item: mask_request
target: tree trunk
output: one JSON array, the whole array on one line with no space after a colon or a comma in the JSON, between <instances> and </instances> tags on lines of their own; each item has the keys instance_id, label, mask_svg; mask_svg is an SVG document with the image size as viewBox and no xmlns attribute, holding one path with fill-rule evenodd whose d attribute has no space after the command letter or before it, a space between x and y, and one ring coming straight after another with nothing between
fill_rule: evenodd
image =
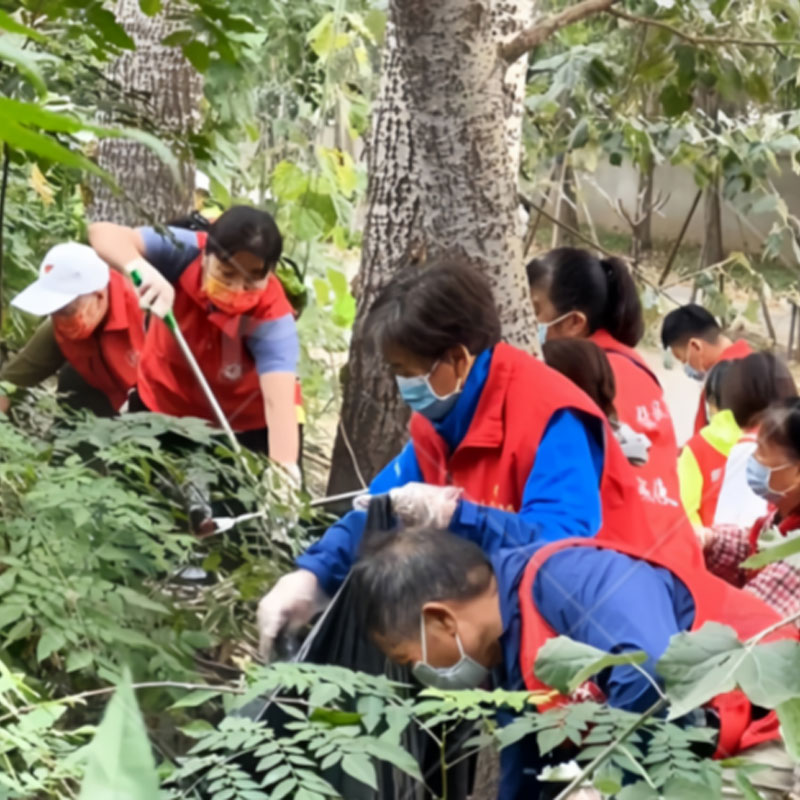
<instances>
[{"instance_id":1,"label":"tree trunk","mask_svg":"<svg viewBox=\"0 0 800 800\"><path fill-rule=\"evenodd\" d=\"M555 216L565 227L556 225L553 230L552 243L553 248L565 246L571 246L577 244L575 236L567 229L579 230L579 221L577 209L577 200L575 180L572 165L566 164L563 168L563 177L557 195L557 206ZM561 155L561 159L567 158L567 155Z\"/></svg>"},{"instance_id":2,"label":"tree trunk","mask_svg":"<svg viewBox=\"0 0 800 800\"><path fill-rule=\"evenodd\" d=\"M372 130L368 156L368 208L358 290L358 311L344 381L344 399L340 431L335 445L329 489L333 493L356 487L353 457L368 480L403 446L407 413L378 354L366 353L360 329L369 308L378 293L399 269L424 269L427 262L442 257L455 257L481 270L490 281L502 320L505 339L526 349L535 348L534 319L522 262L522 224L517 205L517 176L520 157L525 61L508 68L498 55L498 46L529 23L535 6L527 0L511 0L499 6L473 0L391 0L381 86L372 114Z\"/></svg>"},{"instance_id":3,"label":"tree trunk","mask_svg":"<svg viewBox=\"0 0 800 800\"><path fill-rule=\"evenodd\" d=\"M724 256L721 215L721 202L719 184L718 179L713 181L706 187L704 195L704 212L705 226L702 262L701 267L709 266L723 260Z\"/></svg>"},{"instance_id":4,"label":"tree trunk","mask_svg":"<svg viewBox=\"0 0 800 800\"><path fill-rule=\"evenodd\" d=\"M140 11L138 0L116 0L116 17L136 43L136 50L125 52L108 67L107 75L129 92L134 112L138 118L134 123L148 129L155 128L163 139L184 142L199 120L202 79L178 48L162 46L161 40L176 28L176 22L170 20L168 5L158 14L149 18ZM176 184L170 171L149 148L133 141L121 139L103 139L98 146L98 161L117 181L127 197L116 196L107 185L95 180L92 185L93 199L88 211L90 219L114 221L121 224L138 225L155 221L162 222L189 212L193 208L194 165L188 150L181 154L182 187ZM115 119L106 117L103 121L114 123Z\"/></svg>"},{"instance_id":5,"label":"tree trunk","mask_svg":"<svg viewBox=\"0 0 800 800\"><path fill-rule=\"evenodd\" d=\"M653 250L652 229L653 197L654 187L654 159L650 155L641 169L639 175L638 207L636 211L637 221L633 234L636 244L636 250L639 255Z\"/></svg>"}]
</instances>

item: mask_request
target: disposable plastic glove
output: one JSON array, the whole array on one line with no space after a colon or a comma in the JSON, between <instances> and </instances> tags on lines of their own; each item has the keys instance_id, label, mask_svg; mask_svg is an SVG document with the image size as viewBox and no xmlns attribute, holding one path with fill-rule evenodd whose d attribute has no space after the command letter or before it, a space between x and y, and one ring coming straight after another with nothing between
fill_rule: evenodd
<instances>
[{"instance_id":1,"label":"disposable plastic glove","mask_svg":"<svg viewBox=\"0 0 800 800\"><path fill-rule=\"evenodd\" d=\"M452 486L437 486L416 482L388 491L393 512L405 527L420 526L429 526L443 529L448 527L455 511L463 490ZM354 499L354 507L359 510L367 510L371 496L363 495Z\"/></svg>"},{"instance_id":2,"label":"disposable plastic glove","mask_svg":"<svg viewBox=\"0 0 800 800\"><path fill-rule=\"evenodd\" d=\"M324 608L329 599L322 590L316 577L311 571L300 569L281 577L274 586L260 601L257 613L257 624L259 632L259 653L267 663L270 659L275 640L282 631L290 632L295 631L310 621L313 616Z\"/></svg>"},{"instance_id":3,"label":"disposable plastic glove","mask_svg":"<svg viewBox=\"0 0 800 800\"><path fill-rule=\"evenodd\" d=\"M174 288L166 278L151 264L145 258L139 257L125 265L125 271L129 276L135 270L141 278L141 284L138 289L140 300L140 306L163 318L172 308L174 302L175 292Z\"/></svg>"}]
</instances>

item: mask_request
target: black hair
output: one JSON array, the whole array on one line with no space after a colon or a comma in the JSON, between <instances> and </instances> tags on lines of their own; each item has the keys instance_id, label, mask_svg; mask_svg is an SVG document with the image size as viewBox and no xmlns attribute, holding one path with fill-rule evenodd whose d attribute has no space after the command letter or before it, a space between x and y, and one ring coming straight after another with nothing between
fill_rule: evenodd
<instances>
[{"instance_id":1,"label":"black hair","mask_svg":"<svg viewBox=\"0 0 800 800\"><path fill-rule=\"evenodd\" d=\"M734 361L722 380L721 399L724 407L731 409L738 425L742 428L750 428L759 423L761 414L774 402L798 396L794 380L785 363L770 352L762 351Z\"/></svg>"},{"instance_id":2,"label":"black hair","mask_svg":"<svg viewBox=\"0 0 800 800\"><path fill-rule=\"evenodd\" d=\"M673 310L666 315L663 321L661 331L661 340L664 348L675 346L684 347L691 338L699 338L711 343L715 343L723 331L715 317L703 307L697 304L688 304Z\"/></svg>"},{"instance_id":3,"label":"black hair","mask_svg":"<svg viewBox=\"0 0 800 800\"><path fill-rule=\"evenodd\" d=\"M585 313L590 334L602 328L617 340L631 347L637 345L644 333L643 313L636 285L625 263L614 257L600 259L586 250L565 247L552 250L540 258L533 259L526 267L529 287L545 289L552 304L560 316L574 310Z\"/></svg>"},{"instance_id":4,"label":"black hair","mask_svg":"<svg viewBox=\"0 0 800 800\"><path fill-rule=\"evenodd\" d=\"M706 400L714 404L717 409L721 410L725 408L723 398L722 389L725 377L734 362L730 360L723 360L715 364L708 372L706 377L703 391Z\"/></svg>"},{"instance_id":5,"label":"black hair","mask_svg":"<svg viewBox=\"0 0 800 800\"><path fill-rule=\"evenodd\" d=\"M371 307L365 323L364 332L367 341L384 353L391 346L399 347L417 356L434 359L439 358L450 348L463 344L473 356L494 345L500 340L501 327L490 286L481 274L467 265L451 261L445 261L420 269L412 264L402 268L380 293Z\"/></svg>"},{"instance_id":6,"label":"black hair","mask_svg":"<svg viewBox=\"0 0 800 800\"><path fill-rule=\"evenodd\" d=\"M206 252L216 256L222 260L229 261L236 253L244 251L260 257L263 263L262 277L275 267L281 257L282 247L282 237L274 220L269 213L246 205L239 205L228 209L209 226L206 247Z\"/></svg>"},{"instance_id":7,"label":"black hair","mask_svg":"<svg viewBox=\"0 0 800 800\"><path fill-rule=\"evenodd\" d=\"M759 434L772 443L782 448L790 457L794 461L800 462L800 398L792 397L774 403L767 408L762 417Z\"/></svg>"},{"instance_id":8,"label":"black hair","mask_svg":"<svg viewBox=\"0 0 800 800\"><path fill-rule=\"evenodd\" d=\"M489 588L494 573L486 557L477 545L446 531L424 528L366 533L362 541L360 556L352 571L353 595L359 598L360 621L366 633L393 641L419 637L421 610L426 603L436 601L462 601L476 597Z\"/></svg>"},{"instance_id":9,"label":"black hair","mask_svg":"<svg viewBox=\"0 0 800 800\"><path fill-rule=\"evenodd\" d=\"M195 231L208 231L211 225L211 221L197 210L191 212L183 216L174 218L166 223L168 227L175 227Z\"/></svg>"},{"instance_id":10,"label":"black hair","mask_svg":"<svg viewBox=\"0 0 800 800\"><path fill-rule=\"evenodd\" d=\"M565 376L590 396L607 417L613 420L618 419L614 403L616 392L616 383L608 358L603 350L592 341L584 339L556 339L546 341L543 346L543 352L545 363Z\"/></svg>"}]
</instances>

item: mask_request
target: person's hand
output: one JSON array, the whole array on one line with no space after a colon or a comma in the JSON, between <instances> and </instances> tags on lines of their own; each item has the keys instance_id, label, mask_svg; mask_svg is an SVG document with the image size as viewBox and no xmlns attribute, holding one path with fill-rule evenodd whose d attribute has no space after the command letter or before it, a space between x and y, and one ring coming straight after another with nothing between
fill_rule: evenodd
<instances>
[{"instance_id":1,"label":"person's hand","mask_svg":"<svg viewBox=\"0 0 800 800\"><path fill-rule=\"evenodd\" d=\"M146 259L139 257L125 265L125 271L129 276L135 270L141 279L141 284L138 289L141 307L148 310L162 318L171 310L174 302L175 293L174 286L151 264Z\"/></svg>"},{"instance_id":2,"label":"person's hand","mask_svg":"<svg viewBox=\"0 0 800 800\"><path fill-rule=\"evenodd\" d=\"M649 450L651 446L651 441L645 434L634 431L631 427L624 423L619 423L613 434L619 443L624 454L630 463L636 466L640 466L647 463L649 456Z\"/></svg>"},{"instance_id":3,"label":"person's hand","mask_svg":"<svg viewBox=\"0 0 800 800\"><path fill-rule=\"evenodd\" d=\"M310 621L314 614L323 609L328 600L327 595L323 592L315 575L308 570L300 569L281 577L270 591L260 601L257 613L257 624L259 632L259 654L265 661L269 662L275 640L282 631L292 632Z\"/></svg>"},{"instance_id":4,"label":"person's hand","mask_svg":"<svg viewBox=\"0 0 800 800\"><path fill-rule=\"evenodd\" d=\"M458 501L462 493L462 489L451 486L435 486L423 483L413 482L389 491L393 514L407 527L416 526L430 526L442 529L447 528L456 509ZM371 499L369 495L362 495L354 500L354 507L365 511Z\"/></svg>"},{"instance_id":5,"label":"person's hand","mask_svg":"<svg viewBox=\"0 0 800 800\"><path fill-rule=\"evenodd\" d=\"M712 529L701 524L694 524L694 531L701 549L705 550L714 538L714 533Z\"/></svg>"}]
</instances>

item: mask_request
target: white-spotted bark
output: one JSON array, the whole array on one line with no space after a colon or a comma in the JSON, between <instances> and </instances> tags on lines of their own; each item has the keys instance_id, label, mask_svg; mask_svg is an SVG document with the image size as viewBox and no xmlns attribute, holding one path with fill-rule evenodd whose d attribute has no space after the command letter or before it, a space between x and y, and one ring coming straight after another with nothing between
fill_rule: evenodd
<instances>
[{"instance_id":1,"label":"white-spotted bark","mask_svg":"<svg viewBox=\"0 0 800 800\"><path fill-rule=\"evenodd\" d=\"M149 17L142 13L137 0L117 0L116 17L136 43L136 50L125 52L107 67L107 77L119 84L126 93L135 119L126 121L157 132L164 140L177 143L184 151L179 153L182 186L175 182L168 167L146 146L127 139L104 139L98 147L98 163L116 179L126 196L116 195L108 186L98 181L92 184L93 198L89 211L90 218L132 225L155 221L162 222L189 212L193 208L194 166L185 143L188 135L198 123L202 96L202 79L178 48L163 46L160 41L176 28L176 22L169 19L170 9L168 5L157 15ZM104 121L114 123L119 120L106 117Z\"/></svg>"},{"instance_id":2,"label":"white-spotted bark","mask_svg":"<svg viewBox=\"0 0 800 800\"><path fill-rule=\"evenodd\" d=\"M490 282L508 341L525 348L534 348L535 326L522 264L522 235L517 196L526 59L507 65L498 48L530 23L535 4L527 0L492 3L469 0L393 0L390 7L381 88L373 111L368 163L369 183L367 220L358 289L358 312L345 380L342 426L349 442L341 433L337 438L329 489L336 492L356 485L352 456L356 457L363 475L368 478L397 453L404 439L406 415L394 385L377 356L364 351L360 326L377 293L399 269L424 269L426 264L443 257L453 257L480 270Z\"/></svg>"}]
</instances>

